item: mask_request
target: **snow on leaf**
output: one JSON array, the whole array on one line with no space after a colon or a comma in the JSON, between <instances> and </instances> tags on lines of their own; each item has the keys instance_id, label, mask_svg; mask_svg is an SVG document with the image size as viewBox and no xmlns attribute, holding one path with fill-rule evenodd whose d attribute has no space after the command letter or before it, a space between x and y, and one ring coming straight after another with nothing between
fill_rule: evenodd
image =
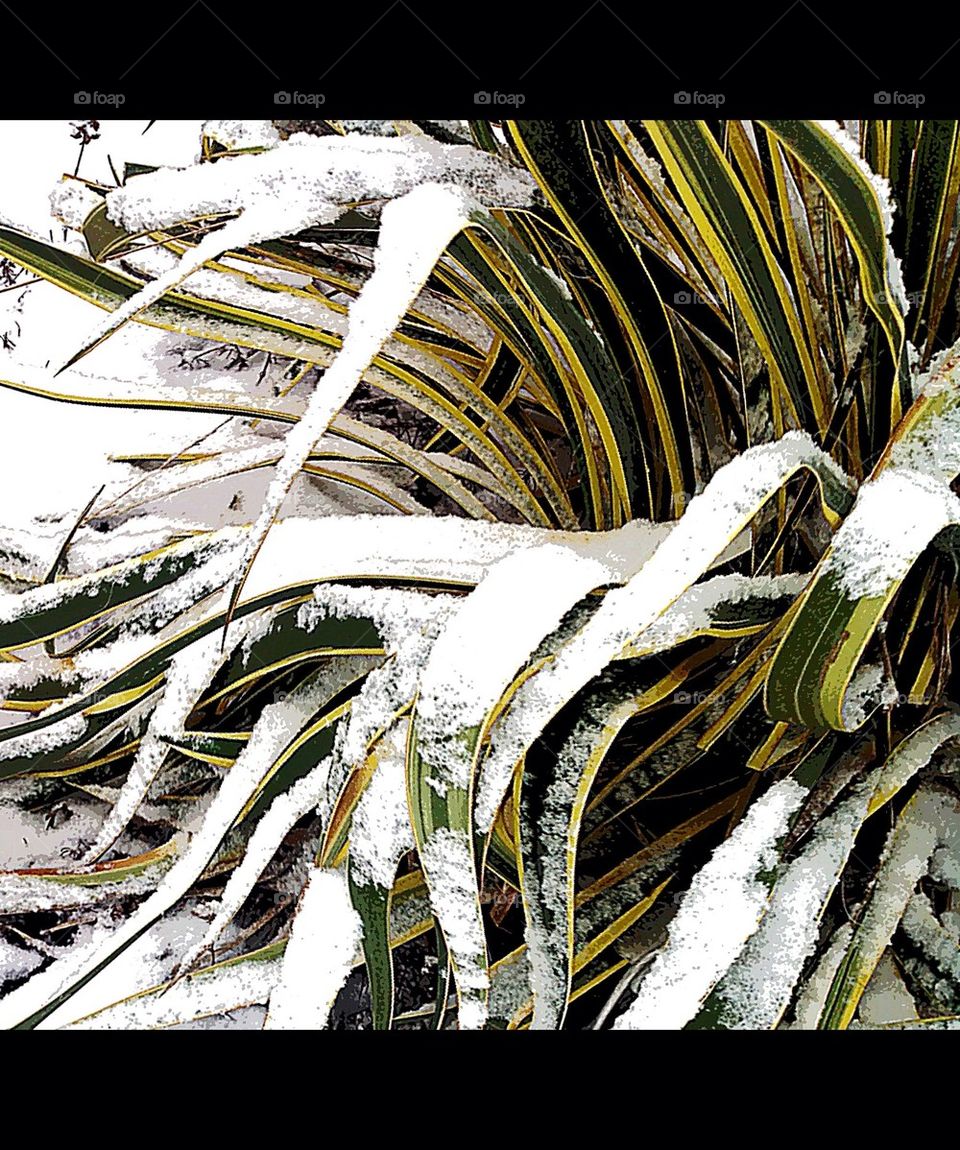
<instances>
[{"instance_id":1,"label":"snow on leaf","mask_svg":"<svg viewBox=\"0 0 960 1150\"><path fill-rule=\"evenodd\" d=\"M849 857L855 838L866 816L872 782L861 786L834 813L822 821L806 847L786 869L775 885L769 908L759 927L717 989L723 1005L721 1017L724 1025L734 1029L769 1029L777 1023L788 1005L806 959L814 953L819 939L819 923L828 899Z\"/></svg>"},{"instance_id":2,"label":"snow on leaf","mask_svg":"<svg viewBox=\"0 0 960 1150\"><path fill-rule=\"evenodd\" d=\"M407 803L405 768L405 757L408 722L399 722L385 735L376 748L377 765L352 817L350 833L351 880L358 885L375 884L387 892L392 888L400 858L415 846Z\"/></svg>"},{"instance_id":3,"label":"snow on leaf","mask_svg":"<svg viewBox=\"0 0 960 1150\"><path fill-rule=\"evenodd\" d=\"M955 804L945 794L928 787L922 787L904 808L887 838L876 880L847 952L846 960L835 977L821 1027L845 1029L853 1018L862 993L899 923L921 877L927 872L929 861L939 842L942 827L956 816Z\"/></svg>"},{"instance_id":4,"label":"snow on leaf","mask_svg":"<svg viewBox=\"0 0 960 1150\"><path fill-rule=\"evenodd\" d=\"M180 970L189 972L205 954L211 952L220 935L243 905L256 883L292 827L302 818L316 808L323 795L332 759L328 756L273 801L258 822L247 844L243 859L230 875L214 917L201 940L185 953L179 965Z\"/></svg>"},{"instance_id":5,"label":"snow on leaf","mask_svg":"<svg viewBox=\"0 0 960 1150\"><path fill-rule=\"evenodd\" d=\"M310 717L318 704L318 688L309 685L291 694L287 699L264 708L247 743L223 781L186 849L159 883L155 892L103 940L98 938L55 963L0 1001L0 1028L11 1028L33 1018L39 1028L54 1028L76 1019L69 1000L50 1008L60 997L69 998L87 978L88 1012L98 1007L89 1004L99 996L101 1006L121 998L125 988L112 975L110 961L173 907L202 873L222 840L294 730ZM45 1016L36 1022L35 1015Z\"/></svg>"},{"instance_id":6,"label":"snow on leaf","mask_svg":"<svg viewBox=\"0 0 960 1150\"><path fill-rule=\"evenodd\" d=\"M487 947L482 920L476 912L477 898L474 863L470 840L466 832L440 826L420 845L419 852L424 871L427 876L431 904L440 923L456 970L459 1006L458 1021L460 1030L481 1029L487 1018L487 993L489 986L489 976L483 962Z\"/></svg>"},{"instance_id":7,"label":"snow on leaf","mask_svg":"<svg viewBox=\"0 0 960 1150\"><path fill-rule=\"evenodd\" d=\"M283 958L279 980L271 995L265 1029L326 1029L330 1010L351 969L362 934L362 924L351 902L345 872L314 868L302 896Z\"/></svg>"},{"instance_id":8,"label":"snow on leaf","mask_svg":"<svg viewBox=\"0 0 960 1150\"><path fill-rule=\"evenodd\" d=\"M261 147L268 148L277 145L281 140L281 135L271 120L237 120L221 119L207 121L203 124L202 135L230 149Z\"/></svg>"},{"instance_id":9,"label":"snow on leaf","mask_svg":"<svg viewBox=\"0 0 960 1150\"><path fill-rule=\"evenodd\" d=\"M889 702L896 702L898 697L895 684L886 679L884 668L878 664L867 664L857 670L843 699L842 716L845 729L852 731L857 729L866 722L870 714L876 707Z\"/></svg>"},{"instance_id":10,"label":"snow on leaf","mask_svg":"<svg viewBox=\"0 0 960 1150\"><path fill-rule=\"evenodd\" d=\"M756 514L760 506L801 466L811 467L841 489L849 491L850 481L807 435L792 431L776 442L751 448L716 472L704 492L691 501L681 519L627 584L608 592L596 613L547 666L534 675L518 690L505 717L494 728L485 771L507 774L549 721L576 692L604 669L633 640L642 636L707 569Z\"/></svg>"},{"instance_id":11,"label":"snow on leaf","mask_svg":"<svg viewBox=\"0 0 960 1150\"><path fill-rule=\"evenodd\" d=\"M162 697L152 715L131 767L115 803L100 829L95 841L83 859L84 864L92 863L114 844L145 797L153 780L163 764L170 749L169 743L183 735L184 725L216 673L250 629L250 622L231 634L231 644L222 647L219 633L212 634L188 646L174 656L167 671Z\"/></svg>"},{"instance_id":12,"label":"snow on leaf","mask_svg":"<svg viewBox=\"0 0 960 1150\"><path fill-rule=\"evenodd\" d=\"M9 981L18 981L33 973L44 962L44 955L26 947L14 945L4 938L0 938L0 990Z\"/></svg>"},{"instance_id":13,"label":"snow on leaf","mask_svg":"<svg viewBox=\"0 0 960 1150\"><path fill-rule=\"evenodd\" d=\"M416 711L418 750L433 777L467 790L471 765L471 749L463 738L468 729L480 726L545 636L556 628L567 611L592 590L612 580L614 573L598 560L580 555L550 544L506 557L490 569L476 590L469 595L438 636L422 673ZM478 811L479 830L488 831L502 799L502 789L488 784Z\"/></svg>"},{"instance_id":14,"label":"snow on leaf","mask_svg":"<svg viewBox=\"0 0 960 1150\"><path fill-rule=\"evenodd\" d=\"M806 791L791 780L782 780L756 801L733 833L714 852L707 864L695 876L669 929L669 940L642 981L637 998L615 1024L614 1029L680 1029L693 1019L704 999L736 958L757 927L766 907L769 891L758 875L776 865L776 842L787 831L790 816L797 810Z\"/></svg>"},{"instance_id":15,"label":"snow on leaf","mask_svg":"<svg viewBox=\"0 0 960 1150\"><path fill-rule=\"evenodd\" d=\"M33 588L20 594L9 593L0 596L0 623L9 623L26 615L54 609L70 597L85 595L92 597L108 582L124 583L140 573L148 579L158 574L164 562L194 558L198 561L214 558L241 541L246 533L241 529L227 528L219 531L184 540L166 547L162 554L145 562L143 557L132 558L109 568Z\"/></svg>"},{"instance_id":16,"label":"snow on leaf","mask_svg":"<svg viewBox=\"0 0 960 1150\"><path fill-rule=\"evenodd\" d=\"M315 588L314 602L301 608L298 617L301 626L310 627L328 615L343 618L371 618L390 659L367 676L354 702L349 719L338 731L334 747L334 763L326 790L320 801L319 812L327 824L341 788L350 772L364 760L374 739L392 725L398 712L410 703L416 692L421 672L443 621L454 608L456 597L442 594L430 595L415 592L373 588L354 588L333 584Z\"/></svg>"},{"instance_id":17,"label":"snow on leaf","mask_svg":"<svg viewBox=\"0 0 960 1150\"><path fill-rule=\"evenodd\" d=\"M40 756L46 752L60 747L81 737L86 730L87 720L83 714L78 713L53 722L49 725L30 733L12 737L0 744L0 763L8 759L32 755ZM55 707L51 707L44 713L48 715L55 711Z\"/></svg>"},{"instance_id":18,"label":"snow on leaf","mask_svg":"<svg viewBox=\"0 0 960 1150\"><path fill-rule=\"evenodd\" d=\"M663 615L644 631L637 643L630 645L635 654L650 654L670 649L692 636L715 625L723 607L761 599L780 599L797 596L807 584L809 576L801 574L788 574L777 576L748 576L736 574L718 576L695 585L683 593Z\"/></svg>"},{"instance_id":19,"label":"snow on leaf","mask_svg":"<svg viewBox=\"0 0 960 1150\"><path fill-rule=\"evenodd\" d=\"M283 503L294 477L300 472L319 436L324 433L356 388L368 366L415 299L447 244L468 223L468 203L461 192L435 184L422 184L384 207L373 272L350 308L348 333L338 354L313 393L300 420L286 436L282 458L278 464L249 539L244 569L254 560Z\"/></svg>"},{"instance_id":20,"label":"snow on leaf","mask_svg":"<svg viewBox=\"0 0 960 1150\"><path fill-rule=\"evenodd\" d=\"M820 120L815 122L840 145L853 162L873 190L876 202L881 214L886 241L886 267L888 281L893 289L901 313L905 316L910 309L903 280L900 260L896 255L890 242L895 204L889 182L874 171L863 157L858 141L854 139L841 122L833 120Z\"/></svg>"},{"instance_id":21,"label":"snow on leaf","mask_svg":"<svg viewBox=\"0 0 960 1150\"><path fill-rule=\"evenodd\" d=\"M923 406L920 417L891 443L888 465L920 471L949 485L960 472L960 349L955 345L934 356L926 372L915 377L914 394Z\"/></svg>"},{"instance_id":22,"label":"snow on leaf","mask_svg":"<svg viewBox=\"0 0 960 1150\"><path fill-rule=\"evenodd\" d=\"M274 236L287 235L312 223L331 222L345 205L397 197L427 181L450 182L467 188L474 197L488 207L521 207L529 203L534 185L527 173L471 146L441 144L425 137L392 139L351 136L315 137L299 134L264 153L180 169L163 169L143 175L108 194L109 213L114 222L134 231L168 227L192 218L243 211L257 215Z\"/></svg>"},{"instance_id":23,"label":"snow on leaf","mask_svg":"<svg viewBox=\"0 0 960 1150\"><path fill-rule=\"evenodd\" d=\"M249 1004L266 1004L280 974L281 960L277 958L255 958L225 964L182 980L162 992L135 996L105 1008L66 1026L67 1030L137 1030L163 1028L235 1010Z\"/></svg>"},{"instance_id":24,"label":"snow on leaf","mask_svg":"<svg viewBox=\"0 0 960 1150\"><path fill-rule=\"evenodd\" d=\"M907 904L902 921L904 932L933 964L954 982L960 982L960 941L955 932L950 930L937 919L929 899L923 893L915 893Z\"/></svg>"},{"instance_id":25,"label":"snow on leaf","mask_svg":"<svg viewBox=\"0 0 960 1150\"><path fill-rule=\"evenodd\" d=\"M331 754L273 802L257 824L243 858L227 882L217 913L202 941L183 958L180 969L189 970L214 943L246 900L257 880L293 825L315 808L326 826L345 780L366 755L373 738L392 724L396 714L414 695L418 675L440 619L450 608L451 595L432 596L388 589L339 586L335 584L316 588L313 603L303 604L298 613L298 624L310 630L329 615L342 618L371 618L391 658L384 665L368 673L348 715L339 725ZM397 809L389 817L398 839L411 834L406 809L405 790L401 790L405 828L396 827ZM359 810L353 815L377 824L383 813L377 806L377 798L364 816ZM373 858L381 848L371 841L368 853ZM363 839L358 848L352 844L351 854L358 850L363 858ZM374 775L375 795L379 793L378 773ZM373 867L377 872L388 864L381 862Z\"/></svg>"},{"instance_id":26,"label":"snow on leaf","mask_svg":"<svg viewBox=\"0 0 960 1150\"><path fill-rule=\"evenodd\" d=\"M575 862L585 798L600 766L606 745L635 711L635 691L629 686L614 687L609 683L586 697L580 715L554 761L548 756L538 765L527 759L522 778L520 835L523 864L521 873L523 901L527 920L526 937L531 973L530 985L534 995L533 1029L559 1029L566 1009L575 940Z\"/></svg>"},{"instance_id":27,"label":"snow on leaf","mask_svg":"<svg viewBox=\"0 0 960 1150\"><path fill-rule=\"evenodd\" d=\"M890 466L861 488L855 506L834 536L823 571L834 577L849 600L885 595L905 577L921 552L941 530L960 521L960 503L945 483L922 472L900 466ZM909 514L891 514L891 508L909 508Z\"/></svg>"}]
</instances>

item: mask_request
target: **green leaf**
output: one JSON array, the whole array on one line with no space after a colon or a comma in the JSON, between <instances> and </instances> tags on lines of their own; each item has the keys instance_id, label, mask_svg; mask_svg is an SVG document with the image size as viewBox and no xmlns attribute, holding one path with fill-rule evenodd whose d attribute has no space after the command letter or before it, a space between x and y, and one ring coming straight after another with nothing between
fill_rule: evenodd
<instances>
[{"instance_id":1,"label":"green leaf","mask_svg":"<svg viewBox=\"0 0 960 1150\"><path fill-rule=\"evenodd\" d=\"M803 165L823 190L843 228L858 260L864 299L876 316L886 336L895 370L894 395L891 407L891 426L898 421L910 398L904 312L906 305L895 258L887 236L889 222L876 179L822 123L815 121L787 120L762 121Z\"/></svg>"}]
</instances>

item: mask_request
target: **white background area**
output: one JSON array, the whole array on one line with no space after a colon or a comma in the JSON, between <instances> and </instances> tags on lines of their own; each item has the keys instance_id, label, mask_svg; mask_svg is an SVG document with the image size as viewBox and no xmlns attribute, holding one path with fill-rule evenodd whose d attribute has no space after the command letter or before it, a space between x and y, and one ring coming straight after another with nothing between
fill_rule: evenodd
<instances>
[{"instance_id":1,"label":"white background area","mask_svg":"<svg viewBox=\"0 0 960 1150\"><path fill-rule=\"evenodd\" d=\"M68 405L0 389L0 527L26 526L34 516L68 512L82 508L107 476L107 457L113 451L178 449L214 426L221 419L184 413L142 412ZM81 254L87 254L81 237L70 232L64 240L62 224L51 216L49 196L64 174L74 172L80 147L70 121L0 121L0 223L54 242ZM65 362L102 318L102 311L54 286L44 283L0 294L0 332L21 325L14 350L0 352L0 379L22 381L27 373ZM144 133L148 120L101 120L100 137L85 148L79 175L113 186L109 159L120 174L126 161L155 165L189 166L199 154L202 121L157 121ZM142 325L129 325L82 362L82 370L120 379L158 381L160 376L151 354L166 335ZM69 392L69 370L48 385Z\"/></svg>"}]
</instances>

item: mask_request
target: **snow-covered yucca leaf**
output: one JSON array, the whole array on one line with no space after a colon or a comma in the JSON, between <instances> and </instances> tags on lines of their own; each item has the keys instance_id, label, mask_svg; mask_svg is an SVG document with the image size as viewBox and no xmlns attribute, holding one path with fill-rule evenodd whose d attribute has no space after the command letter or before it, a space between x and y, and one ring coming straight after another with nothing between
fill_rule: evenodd
<instances>
[{"instance_id":1,"label":"snow-covered yucca leaf","mask_svg":"<svg viewBox=\"0 0 960 1150\"><path fill-rule=\"evenodd\" d=\"M527 922L526 940L529 955L534 1003L532 1029L557 1029L562 1025L574 973L575 869L579 833L586 801L609 747L624 725L639 712L635 691L630 685L615 687L601 680L596 689L585 694L580 706L581 714L556 754L548 745L545 753L527 752L520 781L520 838L522 850L521 886Z\"/></svg>"},{"instance_id":2,"label":"snow-covered yucca leaf","mask_svg":"<svg viewBox=\"0 0 960 1150\"><path fill-rule=\"evenodd\" d=\"M775 862L777 844L788 829L790 816L798 809L804 791L791 780L783 780L755 802L734 833L717 850L694 879L669 930L669 940L641 984L637 998L617 1022L616 1029L678 1029L690 1022L711 990L754 933L766 909L768 891L761 877Z\"/></svg>"},{"instance_id":3,"label":"snow-covered yucca leaf","mask_svg":"<svg viewBox=\"0 0 960 1150\"><path fill-rule=\"evenodd\" d=\"M770 903L761 925L719 985L707 1009L719 1025L745 1029L769 1029L779 1024L799 981L804 963L817 947L822 917L865 821L897 795L930 760L943 743L960 735L960 717L949 712L930 721L905 738L884 762L853 787L851 794L820 822L795 860L781 867L772 889Z\"/></svg>"},{"instance_id":4,"label":"snow-covered yucca leaf","mask_svg":"<svg viewBox=\"0 0 960 1150\"><path fill-rule=\"evenodd\" d=\"M351 969L353 957L362 937L362 922L351 902L347 875L341 871L314 867L308 877L288 943L283 955L278 981L271 993L265 1029L322 1029L326 1027L331 1008Z\"/></svg>"},{"instance_id":5,"label":"snow-covered yucca leaf","mask_svg":"<svg viewBox=\"0 0 960 1150\"><path fill-rule=\"evenodd\" d=\"M130 877L136 877L152 870L158 880L169 861L178 853L180 843L174 838L160 846L141 853L104 862L96 862L80 868L73 864L56 867L42 867L20 868L0 872L0 887L4 892L4 898L8 905L17 905L18 878L29 884L36 890L40 889L31 880L38 879L45 883L87 887L119 883ZM26 900L19 904L26 907Z\"/></svg>"},{"instance_id":6,"label":"snow-covered yucca leaf","mask_svg":"<svg viewBox=\"0 0 960 1150\"><path fill-rule=\"evenodd\" d=\"M559 625L565 613L591 592L617 576L615 571L596 560L556 546L547 545L508 557L492 567L476 590L466 599L439 636L423 669L412 724L408 786L418 843L428 885L443 884L434 907L440 926L446 930L457 978L461 1021L464 1016L467 991L485 991L486 953L464 953L452 936L473 918L472 940L483 939L482 919L474 894L474 875L482 865L474 844L475 830L485 837L504 793L488 798L476 828L472 811L480 746L502 696L547 635ZM430 861L434 841L440 842L442 874L435 877ZM454 883L447 871L456 865L462 881ZM464 966L481 968L476 976L464 972ZM461 848L456 864L452 856L458 844Z\"/></svg>"},{"instance_id":7,"label":"snow-covered yucca leaf","mask_svg":"<svg viewBox=\"0 0 960 1150\"><path fill-rule=\"evenodd\" d=\"M170 986L166 983L151 987L71 1022L64 1029L92 1030L105 1029L165 1029L233 1013L249 1006L265 1006L279 978L282 944L273 944L260 950L213 964Z\"/></svg>"},{"instance_id":8,"label":"snow-covered yucca leaf","mask_svg":"<svg viewBox=\"0 0 960 1150\"><path fill-rule=\"evenodd\" d=\"M940 355L928 374L917 381L918 398L898 428L874 476L860 490L857 502L825 553L778 652L767 683L767 707L773 718L798 721L812 728L855 729L866 721L866 710L850 698L858 666L885 613L917 559L941 532L960 523L960 504L948 485L960 474L960 450L957 439L960 387L957 380L958 351L954 348ZM869 703L875 706L880 700L880 683ZM896 684L886 684L896 694Z\"/></svg>"},{"instance_id":9,"label":"snow-covered yucca leaf","mask_svg":"<svg viewBox=\"0 0 960 1150\"><path fill-rule=\"evenodd\" d=\"M211 578L203 581L197 594L208 594L226 582L230 568L226 563L214 561L229 559L230 550L243 538L241 533L228 529L220 532L170 545L156 553L133 558L114 567L72 580L64 580L31 589L21 595L9 595L0 600L0 648L10 651L67 633L99 618L107 612L171 584L190 571L213 561L208 570ZM193 604L183 601L181 611Z\"/></svg>"},{"instance_id":10,"label":"snow-covered yucca leaf","mask_svg":"<svg viewBox=\"0 0 960 1150\"><path fill-rule=\"evenodd\" d=\"M0 1018L6 1026L20 1029L37 1027L85 985L109 967L111 960L139 940L184 894L206 869L225 835L270 776L285 766L295 765L298 758L304 760L299 773L322 758L329 745L332 714L317 718L315 712L329 691L322 681L305 684L287 700L266 706L236 763L227 773L197 833L152 894L120 927L53 966L0 1003ZM109 977L101 981L106 994Z\"/></svg>"},{"instance_id":11,"label":"snow-covered yucca leaf","mask_svg":"<svg viewBox=\"0 0 960 1150\"><path fill-rule=\"evenodd\" d=\"M873 889L832 983L819 1024L820 1029L844 1029L849 1026L869 980L914 894L915 887L927 870L931 856L938 845L945 825L958 814L955 798L930 787L920 789L903 810L888 838Z\"/></svg>"},{"instance_id":12,"label":"snow-covered yucca leaf","mask_svg":"<svg viewBox=\"0 0 960 1150\"><path fill-rule=\"evenodd\" d=\"M362 922L362 943L370 989L372 1022L375 1029L390 1030L394 1007L393 969L390 942L390 905L398 865L402 856L415 845L407 803L405 767L409 722L401 721L380 740L370 756L372 760L370 778L351 817L348 874L351 901Z\"/></svg>"}]
</instances>

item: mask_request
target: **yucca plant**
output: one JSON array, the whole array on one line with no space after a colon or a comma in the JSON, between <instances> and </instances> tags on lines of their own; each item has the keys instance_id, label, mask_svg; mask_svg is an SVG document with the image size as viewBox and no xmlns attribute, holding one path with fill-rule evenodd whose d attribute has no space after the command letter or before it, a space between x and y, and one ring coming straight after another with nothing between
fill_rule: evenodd
<instances>
[{"instance_id":1,"label":"yucca plant","mask_svg":"<svg viewBox=\"0 0 960 1150\"><path fill-rule=\"evenodd\" d=\"M67 364L27 373L9 356L0 384L65 403L221 413L226 422L174 455L128 454L45 566L22 531L1 540L8 591L0 603L3 708L22 717L0 729L0 774L24 820L86 802L93 836L59 867L19 867L0 876L0 925L40 956L0 1002L4 1026L159 1027L247 1011L250 1026L498 1029L955 1027L960 999L960 816L951 742L960 732L950 652L958 610L955 482L960 471L960 328L957 287L960 144L955 121L317 122L206 126L200 163L181 172L129 165L115 188L66 179L54 202L90 256L0 229L0 256L104 309L106 316ZM190 387L97 374L98 348L128 322L160 327L213 369ZM351 514L330 514L330 498L352 491Z\"/></svg>"}]
</instances>

